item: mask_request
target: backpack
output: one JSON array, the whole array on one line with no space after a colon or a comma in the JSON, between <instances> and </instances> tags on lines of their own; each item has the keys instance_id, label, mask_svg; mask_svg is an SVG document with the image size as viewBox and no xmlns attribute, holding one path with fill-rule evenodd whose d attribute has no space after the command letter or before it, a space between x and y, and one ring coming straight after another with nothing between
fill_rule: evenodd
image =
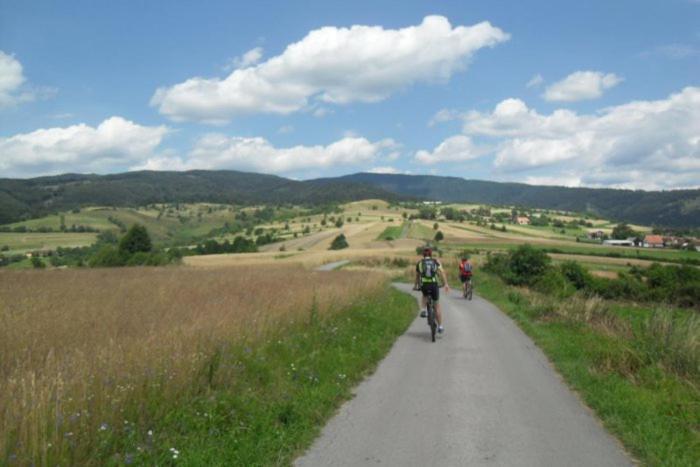
<instances>
[{"instance_id":1,"label":"backpack","mask_svg":"<svg viewBox=\"0 0 700 467\"><path fill-rule=\"evenodd\" d=\"M437 261L432 258L425 258L421 260L419 268L421 274L421 278L423 282L435 282L437 275L437 271L439 264Z\"/></svg>"},{"instance_id":2,"label":"backpack","mask_svg":"<svg viewBox=\"0 0 700 467\"><path fill-rule=\"evenodd\" d=\"M467 262L460 264L460 268L462 275L470 275L472 271L472 265L470 262Z\"/></svg>"}]
</instances>

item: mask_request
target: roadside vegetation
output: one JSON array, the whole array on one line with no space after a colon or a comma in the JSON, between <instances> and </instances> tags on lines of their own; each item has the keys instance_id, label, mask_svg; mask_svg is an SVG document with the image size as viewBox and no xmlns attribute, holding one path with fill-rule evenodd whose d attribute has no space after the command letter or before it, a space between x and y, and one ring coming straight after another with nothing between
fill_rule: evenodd
<instances>
[{"instance_id":1,"label":"roadside vegetation","mask_svg":"<svg viewBox=\"0 0 700 467\"><path fill-rule=\"evenodd\" d=\"M350 396L350 390L377 362L414 317L415 300L389 288L382 275L347 271L316 274L291 265L218 269L168 268L80 269L61 271L0 271L0 373L0 464L75 465L133 464L264 465L284 463L309 444L339 403Z\"/></svg>"}]
</instances>

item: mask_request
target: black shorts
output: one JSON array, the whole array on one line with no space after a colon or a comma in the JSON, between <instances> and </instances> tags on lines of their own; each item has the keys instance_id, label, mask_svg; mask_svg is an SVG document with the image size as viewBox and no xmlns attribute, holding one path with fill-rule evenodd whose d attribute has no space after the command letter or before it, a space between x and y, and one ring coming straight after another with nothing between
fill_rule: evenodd
<instances>
[{"instance_id":1,"label":"black shorts","mask_svg":"<svg viewBox=\"0 0 700 467\"><path fill-rule=\"evenodd\" d=\"M460 275L460 281L463 283L467 283L465 282L470 281L472 276Z\"/></svg>"},{"instance_id":2,"label":"black shorts","mask_svg":"<svg viewBox=\"0 0 700 467\"><path fill-rule=\"evenodd\" d=\"M425 283L427 284L422 284L421 288L423 296L431 296L434 302L438 302L439 298L439 288L437 283Z\"/></svg>"}]
</instances>

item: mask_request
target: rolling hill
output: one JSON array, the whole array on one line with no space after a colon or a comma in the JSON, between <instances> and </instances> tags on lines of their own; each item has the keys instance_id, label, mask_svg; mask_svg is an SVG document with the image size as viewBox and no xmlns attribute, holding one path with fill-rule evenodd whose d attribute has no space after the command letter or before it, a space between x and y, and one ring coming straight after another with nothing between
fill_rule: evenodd
<instances>
[{"instance_id":1,"label":"rolling hill","mask_svg":"<svg viewBox=\"0 0 700 467\"><path fill-rule=\"evenodd\" d=\"M623 221L640 224L679 227L700 227L700 190L653 191L559 187L555 186L535 186L517 183L505 183L438 176L416 176L408 175L359 173L332 179L367 184L400 195L445 202L464 202L519 206L593 213L617 221Z\"/></svg>"},{"instance_id":2,"label":"rolling hill","mask_svg":"<svg viewBox=\"0 0 700 467\"><path fill-rule=\"evenodd\" d=\"M152 203L171 202L202 202L248 204L274 203L315 204L337 203L372 198L394 200L402 197L365 183L339 180L331 182L321 180L297 181L271 175L230 171L197 171L183 172L164 172L142 171L108 175L92 175L70 174L29 179L0 179L0 224L7 223L86 205L115 206L141 206Z\"/></svg>"},{"instance_id":3,"label":"rolling hill","mask_svg":"<svg viewBox=\"0 0 700 467\"><path fill-rule=\"evenodd\" d=\"M138 206L160 202L208 202L246 204L265 203L323 204L338 203L371 198L394 200L420 199L447 202L461 202L519 206L593 213L617 221L676 227L700 227L700 190L653 191L556 187L462 179L455 177L360 173L333 178L297 181L271 175L231 171L212 171L197 170L185 172L162 172L144 171L107 175L92 175L70 174L29 179L0 179L0 224L7 223L86 205L119 206Z\"/></svg>"}]
</instances>

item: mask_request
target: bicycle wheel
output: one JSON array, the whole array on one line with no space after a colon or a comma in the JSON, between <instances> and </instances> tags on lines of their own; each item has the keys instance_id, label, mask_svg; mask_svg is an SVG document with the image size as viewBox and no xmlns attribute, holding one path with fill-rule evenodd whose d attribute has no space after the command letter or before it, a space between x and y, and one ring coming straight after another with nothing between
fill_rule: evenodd
<instances>
[{"instance_id":1,"label":"bicycle wheel","mask_svg":"<svg viewBox=\"0 0 700 467\"><path fill-rule=\"evenodd\" d=\"M434 342L436 341L436 333L437 327L435 311L433 303L431 299L428 304L428 323L430 327L431 335L431 341Z\"/></svg>"},{"instance_id":2,"label":"bicycle wheel","mask_svg":"<svg viewBox=\"0 0 700 467\"><path fill-rule=\"evenodd\" d=\"M470 300L472 300L473 290L473 285L471 282L468 287L467 299Z\"/></svg>"}]
</instances>

